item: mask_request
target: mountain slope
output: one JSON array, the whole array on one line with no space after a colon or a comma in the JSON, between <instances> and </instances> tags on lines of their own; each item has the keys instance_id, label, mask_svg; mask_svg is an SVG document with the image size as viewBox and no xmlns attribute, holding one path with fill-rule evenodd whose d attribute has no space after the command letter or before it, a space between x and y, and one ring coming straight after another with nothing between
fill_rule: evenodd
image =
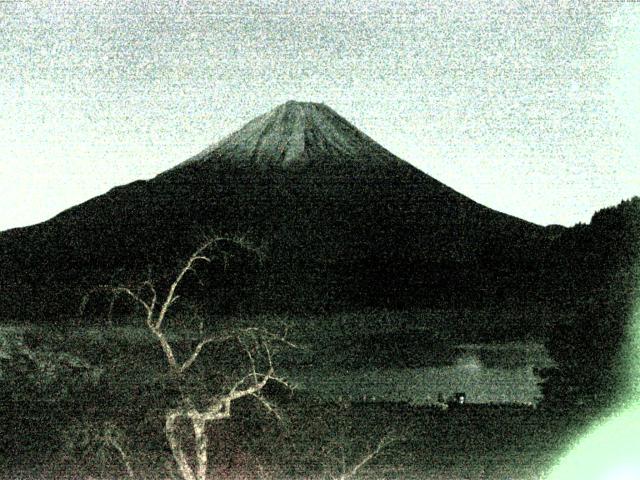
<instances>
[{"instance_id":1,"label":"mountain slope","mask_svg":"<svg viewBox=\"0 0 640 480\"><path fill-rule=\"evenodd\" d=\"M134 182L68 210L41 225L5 232L0 236L3 276L2 290L8 300L4 308L13 312L48 310L69 312L78 295L89 286L121 276L131 279L151 265L160 270L171 268L195 246L202 231L243 234L269 246L267 263L261 267L239 265L221 276L212 273L204 295L217 300L213 304L256 310L360 308L364 306L409 306L492 301L507 296L526 296L536 287L536 253L548 234L546 229L481 206L391 154L323 104L288 102L261 116L202 153L151 180Z\"/></svg>"}]
</instances>

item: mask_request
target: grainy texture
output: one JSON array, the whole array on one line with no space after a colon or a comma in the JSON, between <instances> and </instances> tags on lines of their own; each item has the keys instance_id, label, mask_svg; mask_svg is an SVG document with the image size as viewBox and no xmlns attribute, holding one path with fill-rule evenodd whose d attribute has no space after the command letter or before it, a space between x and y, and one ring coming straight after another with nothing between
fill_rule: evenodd
<instances>
[{"instance_id":1,"label":"grainy texture","mask_svg":"<svg viewBox=\"0 0 640 480\"><path fill-rule=\"evenodd\" d=\"M292 1L132 0L0 0L0 349L0 478L127 479L440 479L567 479L640 478L639 319L640 194L640 1L418 1L398 0ZM65 209L49 221L23 228Z\"/></svg>"}]
</instances>

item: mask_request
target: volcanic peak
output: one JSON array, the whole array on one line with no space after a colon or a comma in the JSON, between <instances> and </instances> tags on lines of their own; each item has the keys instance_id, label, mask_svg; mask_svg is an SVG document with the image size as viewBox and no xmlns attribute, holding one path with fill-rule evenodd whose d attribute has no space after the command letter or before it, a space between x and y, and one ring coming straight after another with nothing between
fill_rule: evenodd
<instances>
[{"instance_id":1,"label":"volcanic peak","mask_svg":"<svg viewBox=\"0 0 640 480\"><path fill-rule=\"evenodd\" d=\"M183 164L205 161L215 153L218 158L222 157L243 163L248 162L260 165L277 165L283 167L313 164L317 162L336 161L343 163L357 159L400 160L375 142L326 105L320 103L288 101L249 122L242 128L226 137L216 144Z\"/></svg>"}]
</instances>

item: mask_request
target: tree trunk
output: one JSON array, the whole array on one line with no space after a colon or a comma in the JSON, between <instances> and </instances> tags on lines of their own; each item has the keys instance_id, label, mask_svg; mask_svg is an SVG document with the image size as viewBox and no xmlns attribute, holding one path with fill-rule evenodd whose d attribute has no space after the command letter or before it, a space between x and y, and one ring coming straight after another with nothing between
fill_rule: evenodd
<instances>
[{"instance_id":1,"label":"tree trunk","mask_svg":"<svg viewBox=\"0 0 640 480\"><path fill-rule=\"evenodd\" d=\"M208 464L207 451L207 436L205 431L206 427L206 422L200 416L192 417L195 439L196 460L197 464L196 471L196 480L206 480L206 473Z\"/></svg>"},{"instance_id":2,"label":"tree trunk","mask_svg":"<svg viewBox=\"0 0 640 480\"><path fill-rule=\"evenodd\" d=\"M178 470L183 480L198 480L194 474L193 470L189 464L186 455L182 449L181 444L176 427L176 421L181 415L175 412L169 412L166 417L166 423L165 432L174 458L178 467Z\"/></svg>"}]
</instances>

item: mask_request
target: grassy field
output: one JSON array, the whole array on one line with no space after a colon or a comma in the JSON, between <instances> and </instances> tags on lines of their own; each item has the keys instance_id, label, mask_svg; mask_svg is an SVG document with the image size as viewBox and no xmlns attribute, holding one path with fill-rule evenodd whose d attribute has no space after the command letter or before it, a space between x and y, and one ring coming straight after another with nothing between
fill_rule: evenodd
<instances>
[{"instance_id":1,"label":"grassy field","mask_svg":"<svg viewBox=\"0 0 640 480\"><path fill-rule=\"evenodd\" d=\"M284 420L278 422L254 401L241 401L232 420L209 425L212 478L326 478L353 464L384 437L396 440L358 474L363 478L538 478L588 417L555 410L519 407L473 406L444 412L428 406L439 392L465 387L470 397L491 399L507 394L525 402L539 394L530 364L545 361L535 341L495 344L480 351L477 344L464 344L465 334L442 334L432 323L443 312L374 313L287 319L289 337L302 348L274 350L276 366L300 387L293 393L270 387L267 393L281 408ZM67 325L17 325L0 327L0 419L0 467L10 479L19 474L53 478L119 478L125 475L119 456L95 440L106 426L117 431L141 478L171 478L172 462L163 433L163 412L176 397L157 341L142 326ZM231 342L208 349L192 370L193 386L209 394L247 371L246 355L237 343ZM259 325L283 332L283 319L276 317L220 319L217 327ZM186 321L173 330L169 338L183 356L199 337ZM482 365L471 364L459 352L471 352ZM494 392L482 392L486 385L493 385Z\"/></svg>"}]
</instances>

